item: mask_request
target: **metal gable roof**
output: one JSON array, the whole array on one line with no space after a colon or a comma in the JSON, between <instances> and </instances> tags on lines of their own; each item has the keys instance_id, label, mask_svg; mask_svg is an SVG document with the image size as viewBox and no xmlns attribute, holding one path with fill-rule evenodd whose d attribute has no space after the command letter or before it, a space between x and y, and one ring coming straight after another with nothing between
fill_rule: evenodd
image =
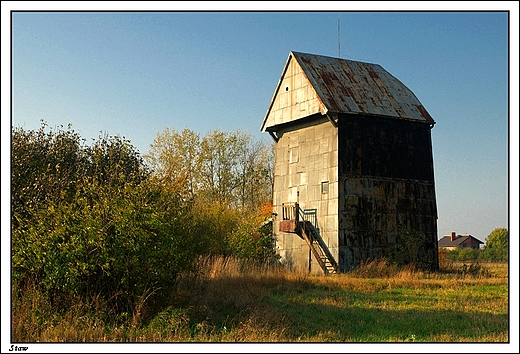
<instances>
[{"instance_id":1,"label":"metal gable roof","mask_svg":"<svg viewBox=\"0 0 520 354\"><path fill-rule=\"evenodd\" d=\"M293 57L297 61L325 107L328 113L339 113L371 115L418 121L432 124L436 123L411 90L379 65L318 55L295 52L291 51L285 67ZM262 125L262 130L264 129L270 110L268 110ZM274 100L279 88L278 86L274 94L271 105ZM282 74L282 78L285 73L286 67Z\"/></svg>"}]
</instances>

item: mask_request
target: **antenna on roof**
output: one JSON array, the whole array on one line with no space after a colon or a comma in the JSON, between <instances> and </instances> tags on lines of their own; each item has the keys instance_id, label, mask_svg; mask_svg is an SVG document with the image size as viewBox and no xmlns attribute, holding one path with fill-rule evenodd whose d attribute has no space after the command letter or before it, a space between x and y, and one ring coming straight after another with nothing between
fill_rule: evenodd
<instances>
[{"instance_id":1,"label":"antenna on roof","mask_svg":"<svg viewBox=\"0 0 520 354\"><path fill-rule=\"evenodd\" d=\"M338 14L338 58L340 58L340 18Z\"/></svg>"}]
</instances>

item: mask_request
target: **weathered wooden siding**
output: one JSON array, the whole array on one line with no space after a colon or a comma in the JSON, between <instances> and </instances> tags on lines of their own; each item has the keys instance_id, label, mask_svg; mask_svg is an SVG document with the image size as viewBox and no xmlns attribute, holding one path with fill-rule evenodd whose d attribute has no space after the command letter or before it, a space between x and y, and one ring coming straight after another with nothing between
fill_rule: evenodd
<instances>
[{"instance_id":1,"label":"weathered wooden siding","mask_svg":"<svg viewBox=\"0 0 520 354\"><path fill-rule=\"evenodd\" d=\"M326 110L318 97L316 92L298 63L291 55L287 62L275 92L263 125L262 129L294 121Z\"/></svg>"},{"instance_id":2,"label":"weathered wooden siding","mask_svg":"<svg viewBox=\"0 0 520 354\"><path fill-rule=\"evenodd\" d=\"M423 238L425 247L431 252L432 268L437 267L437 220L430 124L382 118L352 115L341 115L338 121L339 137L338 149L339 161L338 170L339 192L339 256L338 263L341 271L347 271L357 266L362 261L387 255L388 249L396 242L396 238L402 227L412 230Z\"/></svg>"},{"instance_id":3,"label":"weathered wooden siding","mask_svg":"<svg viewBox=\"0 0 520 354\"><path fill-rule=\"evenodd\" d=\"M311 272L322 272L315 259L310 256L309 248L303 239L294 233L279 232L279 227L282 214L282 204L299 202L303 209L317 209L318 228L323 239L336 259L338 255L338 141L337 129L324 117L311 117L314 119L302 120L280 128L277 133L280 138L276 146L274 172L274 207L277 214L274 224L277 248L283 262L287 264L294 269L307 270L311 261ZM322 182L328 182L328 192L322 193Z\"/></svg>"}]
</instances>

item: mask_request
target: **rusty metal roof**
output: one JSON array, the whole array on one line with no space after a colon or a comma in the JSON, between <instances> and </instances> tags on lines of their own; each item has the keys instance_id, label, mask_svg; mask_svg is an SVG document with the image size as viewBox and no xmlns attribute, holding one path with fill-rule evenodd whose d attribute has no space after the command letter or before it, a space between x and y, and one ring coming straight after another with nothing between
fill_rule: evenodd
<instances>
[{"instance_id":1,"label":"rusty metal roof","mask_svg":"<svg viewBox=\"0 0 520 354\"><path fill-rule=\"evenodd\" d=\"M325 107L328 113L364 114L420 121L431 124L435 123L431 116L410 89L380 66L380 65L325 56L295 52L291 51L286 64L286 68L292 57L297 61ZM266 121L264 118L263 128Z\"/></svg>"}]
</instances>

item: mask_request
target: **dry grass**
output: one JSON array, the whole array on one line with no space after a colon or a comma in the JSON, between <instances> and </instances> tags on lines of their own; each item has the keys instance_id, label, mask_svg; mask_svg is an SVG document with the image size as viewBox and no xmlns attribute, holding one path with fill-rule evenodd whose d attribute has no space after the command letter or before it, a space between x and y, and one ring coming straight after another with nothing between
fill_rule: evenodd
<instances>
[{"instance_id":1,"label":"dry grass","mask_svg":"<svg viewBox=\"0 0 520 354\"><path fill-rule=\"evenodd\" d=\"M92 312L92 306L79 304L60 316L53 314L50 304L30 285L22 292L13 289L13 294L21 293L23 297L13 297L12 338L14 342L299 342L366 342L393 341L472 342L479 341L499 342L508 341L507 265L447 265L439 272L431 273L418 271L411 267L401 268L395 267L382 260L367 263L352 273L327 276L290 272L284 269L227 258L200 258L197 271L181 275L168 303L157 313L145 315L148 294L144 295L134 312L116 322L107 321L100 313ZM452 325L468 329L460 332L452 331Z\"/></svg>"}]
</instances>

